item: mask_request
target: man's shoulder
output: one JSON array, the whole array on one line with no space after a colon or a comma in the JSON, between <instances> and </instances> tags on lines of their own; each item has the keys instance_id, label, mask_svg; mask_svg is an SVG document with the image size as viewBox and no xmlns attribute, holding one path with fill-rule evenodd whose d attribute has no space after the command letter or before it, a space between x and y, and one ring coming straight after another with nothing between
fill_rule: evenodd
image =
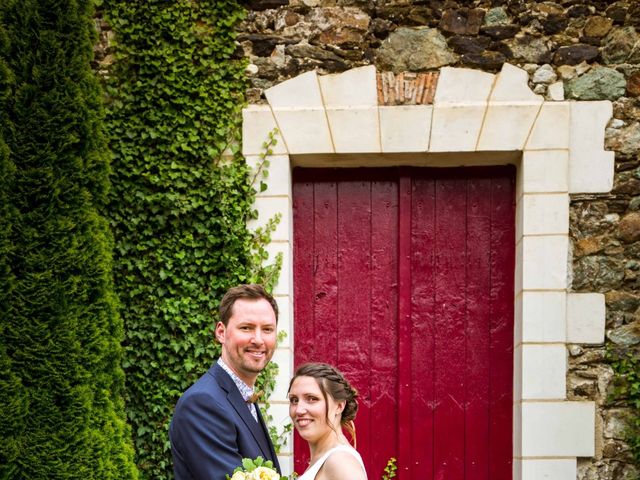
<instances>
[{"instance_id":1,"label":"man's shoulder","mask_svg":"<svg viewBox=\"0 0 640 480\"><path fill-rule=\"evenodd\" d=\"M203 398L211 398L219 400L225 397L225 392L218 380L215 370L215 365L214 365L183 393L178 402L176 408L179 408L182 404Z\"/></svg>"}]
</instances>

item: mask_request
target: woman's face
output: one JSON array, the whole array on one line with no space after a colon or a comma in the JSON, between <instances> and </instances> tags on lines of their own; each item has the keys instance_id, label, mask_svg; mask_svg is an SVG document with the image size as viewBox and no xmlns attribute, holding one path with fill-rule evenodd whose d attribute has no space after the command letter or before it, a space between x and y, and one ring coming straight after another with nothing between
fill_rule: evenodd
<instances>
[{"instance_id":1,"label":"woman's face","mask_svg":"<svg viewBox=\"0 0 640 480\"><path fill-rule=\"evenodd\" d=\"M311 443L316 442L332 434L336 434L340 429L340 414L343 409L343 402L337 403L329 394L326 401L315 378L306 376L300 376L293 381L289 393L289 414L296 429L302 438ZM328 424L327 419L332 423Z\"/></svg>"}]
</instances>

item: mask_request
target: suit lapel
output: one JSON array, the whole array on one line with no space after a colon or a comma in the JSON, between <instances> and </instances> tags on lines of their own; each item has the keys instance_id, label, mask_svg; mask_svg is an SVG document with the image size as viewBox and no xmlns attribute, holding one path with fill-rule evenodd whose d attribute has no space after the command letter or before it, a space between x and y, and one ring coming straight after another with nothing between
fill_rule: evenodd
<instances>
[{"instance_id":1,"label":"suit lapel","mask_svg":"<svg viewBox=\"0 0 640 480\"><path fill-rule=\"evenodd\" d=\"M272 458L272 449L268 441L268 436L266 435L267 429L263 428L264 424L258 408L258 422L254 419L246 403L232 380L226 372L216 363L212 369L212 373L217 380L219 384L227 393L227 399L231 405L238 414L251 433L263 454L265 459Z\"/></svg>"},{"instance_id":2,"label":"suit lapel","mask_svg":"<svg viewBox=\"0 0 640 480\"><path fill-rule=\"evenodd\" d=\"M280 467L276 453L272 443L268 440L268 446L270 454L270 457L266 457L273 461L277 471L280 472ZM260 409L256 403L256 407L259 423L262 429L266 438L270 439L269 431L263 418Z\"/></svg>"}]
</instances>

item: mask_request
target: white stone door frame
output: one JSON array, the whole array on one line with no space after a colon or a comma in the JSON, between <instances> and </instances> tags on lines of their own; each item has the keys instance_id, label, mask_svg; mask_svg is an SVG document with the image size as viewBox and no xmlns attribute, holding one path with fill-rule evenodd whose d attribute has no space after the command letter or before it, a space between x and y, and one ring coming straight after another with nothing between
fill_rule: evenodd
<instances>
[{"instance_id":1,"label":"white stone door frame","mask_svg":"<svg viewBox=\"0 0 640 480\"><path fill-rule=\"evenodd\" d=\"M318 76L313 70L266 90L268 105L251 105L243 111L243 152L250 165L257 166L269 132L278 127L278 141L270 158L268 189L255 199L260 218L250 226L262 225L277 212L283 215L269 246L270 254L283 253L283 268L274 292L281 307L280 327L289 334L273 358L281 368L271 404L276 426L281 427L288 421L286 390L293 363L292 199L291 192L291 166L386 166L393 165L456 166L514 163L517 167L516 239L513 440L513 480L549 478L557 480L576 479L576 458L595 455L595 402L566 401L567 343L603 343L605 310L603 294L570 292L569 194L607 192L613 187L614 153L604 151L604 129L612 114L611 102L550 102L530 92L527 72L506 63L498 75L470 69L442 67L432 105L378 106L375 66L362 67L334 75ZM293 469L291 440L280 455L286 475Z\"/></svg>"}]
</instances>

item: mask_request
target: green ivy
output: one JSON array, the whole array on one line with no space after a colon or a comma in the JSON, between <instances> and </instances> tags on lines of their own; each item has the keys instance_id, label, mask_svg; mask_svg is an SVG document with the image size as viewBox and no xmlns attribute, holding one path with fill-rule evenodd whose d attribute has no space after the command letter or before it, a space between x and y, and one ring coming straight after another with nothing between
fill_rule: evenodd
<instances>
[{"instance_id":1,"label":"green ivy","mask_svg":"<svg viewBox=\"0 0 640 480\"><path fill-rule=\"evenodd\" d=\"M115 34L113 46L114 62L106 80L108 111L107 119L113 171L108 215L115 235L115 280L125 327L126 406L133 429L138 468L145 479L172 478L168 427L176 401L182 392L203 374L219 354L219 346L212 340L218 302L227 288L240 283L257 282L273 287L280 263L262 267L268 256L264 248L274 224L254 234L247 230L246 220L255 218L253 176L239 151L241 109L244 103L246 61L236 57L235 28L245 13L237 0L103 0L101 12ZM275 366L268 369L262 381L268 388Z\"/></svg>"},{"instance_id":2,"label":"green ivy","mask_svg":"<svg viewBox=\"0 0 640 480\"><path fill-rule=\"evenodd\" d=\"M610 402L619 402L626 406L630 406L632 411L628 417L628 426L625 439L630 448L630 452L634 460L635 465L640 466L640 351L635 351L617 352L610 346L607 355L614 372L613 388Z\"/></svg>"},{"instance_id":3,"label":"green ivy","mask_svg":"<svg viewBox=\"0 0 640 480\"><path fill-rule=\"evenodd\" d=\"M397 477L397 460L395 457L391 457L388 461L383 471L382 480L390 480Z\"/></svg>"},{"instance_id":4,"label":"green ivy","mask_svg":"<svg viewBox=\"0 0 640 480\"><path fill-rule=\"evenodd\" d=\"M109 165L104 136L100 88L90 68L95 38L91 0L5 0L0 5L0 313L0 478L16 480L63 479L137 479L130 429L125 421L120 341L124 337L112 280L112 239L106 219L98 213L105 205L109 183Z\"/></svg>"}]
</instances>

